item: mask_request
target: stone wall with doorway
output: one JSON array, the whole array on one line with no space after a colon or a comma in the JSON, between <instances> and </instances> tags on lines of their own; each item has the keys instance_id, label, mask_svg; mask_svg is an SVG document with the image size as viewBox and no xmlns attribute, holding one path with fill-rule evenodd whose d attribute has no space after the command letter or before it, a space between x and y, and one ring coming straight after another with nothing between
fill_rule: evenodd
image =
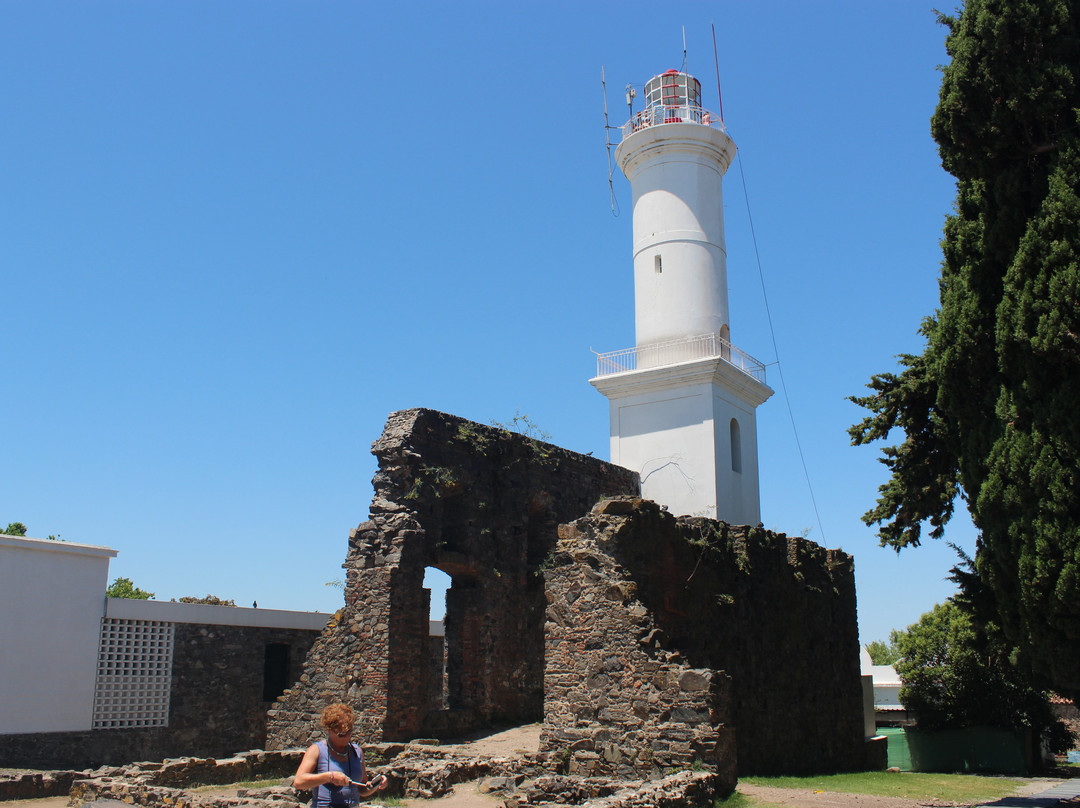
<instances>
[{"instance_id":1,"label":"stone wall with doorway","mask_svg":"<svg viewBox=\"0 0 1080 808\"><path fill-rule=\"evenodd\" d=\"M358 733L364 741L401 740L492 725L534 722L542 718L544 702L544 579L540 569L555 547L558 525L585 513L604 495L635 495L639 488L637 473L525 436L430 410L416 409L393 413L372 449L379 461L369 519L351 533L346 563L346 605L332 620L309 656L299 687L287 691L270 714L269 749L304 745L320 735L317 717L326 704L343 700L358 710ZM435 567L450 576L445 618L447 710L431 710L435 677L425 675L431 663L429 632L429 592L422 586L426 567Z\"/></svg>"},{"instance_id":2,"label":"stone wall with doorway","mask_svg":"<svg viewBox=\"0 0 1080 808\"><path fill-rule=\"evenodd\" d=\"M800 538L699 518L677 518L638 496L636 473L529 438L429 410L393 413L373 450L379 461L369 519L350 534L345 603L311 651L299 685L284 694L270 714L268 749L303 746L319 736L318 715L329 702L344 701L358 711L358 739L369 742L453 736L474 728L544 721L544 746L568 773L603 776L656 776L673 767L709 766L724 783L734 784L735 760L740 774L803 773L866 768L853 564L851 557ZM432 671L428 592L422 586L427 566L449 574L445 624L446 709L434 709L440 677Z\"/></svg>"}]
</instances>

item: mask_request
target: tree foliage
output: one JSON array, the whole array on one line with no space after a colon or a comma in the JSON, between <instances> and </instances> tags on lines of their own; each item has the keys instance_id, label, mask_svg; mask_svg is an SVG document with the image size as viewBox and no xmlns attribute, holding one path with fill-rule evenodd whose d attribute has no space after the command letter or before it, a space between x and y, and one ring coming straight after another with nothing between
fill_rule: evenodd
<instances>
[{"instance_id":1,"label":"tree foliage","mask_svg":"<svg viewBox=\"0 0 1080 808\"><path fill-rule=\"evenodd\" d=\"M929 523L931 538L941 538L958 498L965 502L980 533L976 554L977 573L993 593L1003 630L1060 691L1080 694L1080 421L1073 413L1080 396L1080 67L1080 0L969 0L956 16L939 18L947 27L946 49L952 61L944 69L939 104L930 124L945 168L957 178L957 200L944 228L939 310L921 324L926 343L923 354L899 356L901 372L875 375L868 384L872 394L851 399L871 413L849 431L856 446L903 433L902 443L884 448L882 461L891 472L865 522L878 524L881 544L897 549L920 544L923 525Z\"/></svg>"},{"instance_id":2,"label":"tree foliage","mask_svg":"<svg viewBox=\"0 0 1080 808\"><path fill-rule=\"evenodd\" d=\"M135 586L130 579L122 577L117 577L109 586L106 591L106 597L129 599L138 599L143 600L154 599L154 593L145 591Z\"/></svg>"},{"instance_id":3,"label":"tree foliage","mask_svg":"<svg viewBox=\"0 0 1080 808\"><path fill-rule=\"evenodd\" d=\"M28 528L24 523L18 522L10 522L5 529L0 530L2 534L23 537L27 536ZM45 537L47 540L58 541L64 541L59 534L51 534Z\"/></svg>"},{"instance_id":4,"label":"tree foliage","mask_svg":"<svg viewBox=\"0 0 1080 808\"><path fill-rule=\"evenodd\" d=\"M230 600L222 599L216 596L209 594L203 597L189 596L179 597L178 602L184 603L210 605L226 606L235 607L236 605L234 600Z\"/></svg>"},{"instance_id":5,"label":"tree foliage","mask_svg":"<svg viewBox=\"0 0 1080 808\"><path fill-rule=\"evenodd\" d=\"M914 713L918 726L927 730L988 726L1016 729L1031 728L1055 751L1060 752L1070 747L1072 739L1063 724L1054 718L1046 694L1035 686L1024 664L999 633L978 624L961 605L948 600L922 616L920 621L897 635L897 647L901 656L894 665L903 682L899 696L906 709Z\"/></svg>"},{"instance_id":6,"label":"tree foliage","mask_svg":"<svg viewBox=\"0 0 1080 808\"><path fill-rule=\"evenodd\" d=\"M874 665L894 665L896 661L900 658L900 652L897 643L901 632L894 629L890 633L888 642L881 640L875 640L868 643L865 647Z\"/></svg>"}]
</instances>

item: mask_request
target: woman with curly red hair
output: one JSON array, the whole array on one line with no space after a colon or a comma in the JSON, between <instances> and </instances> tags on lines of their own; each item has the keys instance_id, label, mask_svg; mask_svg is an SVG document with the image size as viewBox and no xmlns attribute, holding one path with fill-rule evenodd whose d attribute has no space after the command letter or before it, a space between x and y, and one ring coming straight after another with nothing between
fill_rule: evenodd
<instances>
[{"instance_id":1,"label":"woman with curly red hair","mask_svg":"<svg viewBox=\"0 0 1080 808\"><path fill-rule=\"evenodd\" d=\"M293 781L294 788L313 791L311 808L344 808L357 804L361 798L366 798L388 786L387 779L381 775L368 782L365 777L362 749L351 740L355 719L353 711L348 705L337 703L329 706L322 712L321 721L328 738L313 744L306 750Z\"/></svg>"}]
</instances>

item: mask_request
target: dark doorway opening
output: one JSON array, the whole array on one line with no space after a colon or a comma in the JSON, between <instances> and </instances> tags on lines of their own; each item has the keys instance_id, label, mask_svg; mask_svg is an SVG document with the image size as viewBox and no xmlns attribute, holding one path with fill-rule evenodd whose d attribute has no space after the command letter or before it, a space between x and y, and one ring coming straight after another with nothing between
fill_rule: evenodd
<instances>
[{"instance_id":1,"label":"dark doorway opening","mask_svg":"<svg viewBox=\"0 0 1080 808\"><path fill-rule=\"evenodd\" d=\"M265 646L263 676L263 702L274 702L289 686L289 669L290 645L283 643L270 643Z\"/></svg>"}]
</instances>

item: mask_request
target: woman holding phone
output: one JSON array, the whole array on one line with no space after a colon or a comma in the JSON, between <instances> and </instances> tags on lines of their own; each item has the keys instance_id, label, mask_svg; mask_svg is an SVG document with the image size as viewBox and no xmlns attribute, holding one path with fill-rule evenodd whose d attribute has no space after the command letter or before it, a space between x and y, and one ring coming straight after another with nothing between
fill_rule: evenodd
<instances>
[{"instance_id":1,"label":"woman holding phone","mask_svg":"<svg viewBox=\"0 0 1080 808\"><path fill-rule=\"evenodd\" d=\"M302 790L313 790L312 808L347 808L387 787L387 779L381 775L367 782L361 747L351 741L355 720L354 712L348 705L337 703L327 707L321 714L321 723L328 737L313 744L306 750L293 781L293 787Z\"/></svg>"}]
</instances>

